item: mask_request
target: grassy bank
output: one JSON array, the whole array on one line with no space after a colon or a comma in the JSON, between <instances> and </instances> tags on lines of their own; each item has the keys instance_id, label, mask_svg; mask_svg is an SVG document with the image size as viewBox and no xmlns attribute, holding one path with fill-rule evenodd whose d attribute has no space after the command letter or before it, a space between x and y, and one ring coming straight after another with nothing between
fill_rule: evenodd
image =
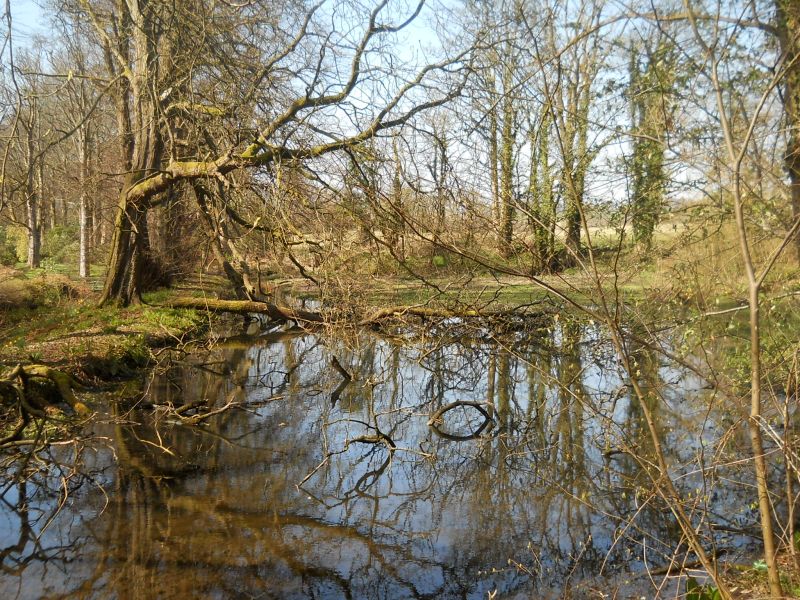
<instances>
[{"instance_id":1,"label":"grassy bank","mask_svg":"<svg viewBox=\"0 0 800 600\"><path fill-rule=\"evenodd\" d=\"M146 305L125 308L97 307L97 294L84 285L61 275L50 273L38 273L31 277L25 272L7 270L0 274L0 364L6 367L32 363L44 364L92 379L107 379L127 375L153 361L153 349L179 343L204 334L210 323L210 317L196 311L162 308Z\"/></svg>"}]
</instances>

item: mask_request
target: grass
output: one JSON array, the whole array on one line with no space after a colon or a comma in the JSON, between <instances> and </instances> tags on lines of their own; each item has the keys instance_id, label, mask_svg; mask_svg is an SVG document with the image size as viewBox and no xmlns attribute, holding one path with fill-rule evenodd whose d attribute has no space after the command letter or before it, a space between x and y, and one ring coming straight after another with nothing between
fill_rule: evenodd
<instances>
[{"instance_id":1,"label":"grass","mask_svg":"<svg viewBox=\"0 0 800 600\"><path fill-rule=\"evenodd\" d=\"M189 332L200 334L208 325L207 316L194 311L142 305L125 308L96 306L97 295L59 274L50 272L22 273L17 272L0 279L0 299L6 307L0 311L0 363L8 365L33 362L68 366L74 370L91 371L99 364L99 375L121 373L124 369L144 365L150 360L150 347L167 344ZM147 298L151 302L165 299L168 292L159 292Z\"/></svg>"},{"instance_id":2,"label":"grass","mask_svg":"<svg viewBox=\"0 0 800 600\"><path fill-rule=\"evenodd\" d=\"M440 289L443 293L412 278L377 279L370 282L368 292L368 303L377 306L390 304L407 305L432 303L447 304L457 304L490 308L513 307L539 302L552 294L528 278L522 277L479 275L467 277L463 275L436 276L426 279ZM543 276L539 278L576 302L582 304L595 304L596 286L592 279L575 269L558 276ZM640 271L635 278L620 278L616 283L621 296L627 301L645 300L656 287L650 284L657 276L649 271ZM614 298L614 279L606 278L602 283L603 289L609 299Z\"/></svg>"}]
</instances>

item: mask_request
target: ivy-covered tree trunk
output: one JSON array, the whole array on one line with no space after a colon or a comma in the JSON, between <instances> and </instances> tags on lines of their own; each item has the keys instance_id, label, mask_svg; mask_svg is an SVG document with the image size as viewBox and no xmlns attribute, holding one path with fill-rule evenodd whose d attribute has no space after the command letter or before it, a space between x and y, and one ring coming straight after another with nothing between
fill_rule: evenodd
<instances>
[{"instance_id":1,"label":"ivy-covered tree trunk","mask_svg":"<svg viewBox=\"0 0 800 600\"><path fill-rule=\"evenodd\" d=\"M514 116L513 100L511 96L512 78L513 72L511 66L507 65L504 71L504 89L500 159L501 226L500 253L505 258L509 258L513 252L514 202L513 169L513 156L515 139L513 126Z\"/></svg>"},{"instance_id":2,"label":"ivy-covered tree trunk","mask_svg":"<svg viewBox=\"0 0 800 600\"><path fill-rule=\"evenodd\" d=\"M581 240L581 215L583 200L583 179L580 172L581 167L573 154L567 153L565 160L566 164L562 172L562 188L564 192L566 204L564 217L565 225L565 246L568 252L565 267L573 264L582 251Z\"/></svg>"},{"instance_id":3,"label":"ivy-covered tree trunk","mask_svg":"<svg viewBox=\"0 0 800 600\"><path fill-rule=\"evenodd\" d=\"M650 248L655 230L660 220L663 209L666 180L664 172L665 149L669 104L667 100L674 82L674 74L671 68L672 60L672 47L669 41L660 40L655 50L647 58L647 65L641 69L638 53L631 49L630 88L631 116L634 138L631 164L632 186L631 213L634 242L646 248Z\"/></svg>"},{"instance_id":4,"label":"ivy-covered tree trunk","mask_svg":"<svg viewBox=\"0 0 800 600\"><path fill-rule=\"evenodd\" d=\"M566 121L562 128L567 130L563 150L563 163L561 177L561 183L565 201L565 245L567 252L564 267L575 263L583 252L581 241L581 231L583 223L583 212L586 172L592 160L588 146L589 112L592 77L587 75L584 81L577 80L568 92L569 104L565 107Z\"/></svg>"},{"instance_id":5,"label":"ivy-covered tree trunk","mask_svg":"<svg viewBox=\"0 0 800 600\"><path fill-rule=\"evenodd\" d=\"M554 266L556 213L549 162L550 124L549 108L544 106L536 135L531 135L531 161L529 185L530 204L529 209L529 225L533 234L532 263L531 268L534 275L551 272Z\"/></svg>"}]
</instances>

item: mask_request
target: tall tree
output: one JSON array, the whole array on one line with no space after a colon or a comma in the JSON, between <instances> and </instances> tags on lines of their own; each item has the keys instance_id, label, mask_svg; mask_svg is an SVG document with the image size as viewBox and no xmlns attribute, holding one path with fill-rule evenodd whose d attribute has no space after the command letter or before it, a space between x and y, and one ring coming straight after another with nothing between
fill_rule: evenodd
<instances>
[{"instance_id":1,"label":"tall tree","mask_svg":"<svg viewBox=\"0 0 800 600\"><path fill-rule=\"evenodd\" d=\"M631 165L632 181L632 226L635 241L649 249L654 233L662 212L667 179L664 170L667 128L670 122L671 89L674 81L674 56L673 45L667 36L660 35L655 49L646 53L643 66L640 54L635 48L631 48L630 79L629 93L633 131L633 145Z\"/></svg>"},{"instance_id":2,"label":"tall tree","mask_svg":"<svg viewBox=\"0 0 800 600\"><path fill-rule=\"evenodd\" d=\"M551 125L550 104L545 102L541 109L537 125L530 123L530 152L531 156L528 191L528 222L533 235L532 255L533 261L531 267L533 274L549 273L555 266L554 261L556 255L555 238L557 212L556 197L553 191L553 184L550 161L550 133Z\"/></svg>"},{"instance_id":3,"label":"tall tree","mask_svg":"<svg viewBox=\"0 0 800 600\"><path fill-rule=\"evenodd\" d=\"M783 100L788 132L785 159L785 163L790 182L791 212L793 221L800 219L800 4L795 0L775 0L777 33L781 52L786 69L783 78ZM800 264L800 235L796 235L794 241L795 260Z\"/></svg>"},{"instance_id":4,"label":"tall tree","mask_svg":"<svg viewBox=\"0 0 800 600\"><path fill-rule=\"evenodd\" d=\"M401 16L390 16L390 0L377 1L360 26L330 30L325 20L342 18L334 7L327 7L328 17L315 19L321 5L275 3L263 0L243 4L181 1L164 3L147 0L116 0L113 7L99 0L77 0L82 13L92 22L97 40L104 48L109 75L119 79L115 97L121 134L130 165L120 197L108 273L102 297L102 302L135 303L141 291L142 272L148 266L149 242L146 214L170 188L182 181L225 180L227 175L241 168L269 169L277 160L308 161L367 140L381 131L404 123L420 111L443 104L460 93L460 73L466 72L465 54L421 67L407 80L368 58L381 50L380 41L408 26L423 10L424 0ZM375 93L377 88L365 89L383 70L390 92L372 106L366 119L354 91ZM412 101L412 91L446 69L455 82L440 82L441 93L425 101ZM195 133L188 149L178 142L177 124ZM335 126L330 118L337 110L352 117L352 126ZM252 297L257 290L237 287L241 297Z\"/></svg>"},{"instance_id":5,"label":"tall tree","mask_svg":"<svg viewBox=\"0 0 800 600\"><path fill-rule=\"evenodd\" d=\"M521 76L523 58L518 38L520 33L520 11L525 9L525 3L519 0L505 0L493 4L473 1L467 2L468 10L465 27L472 29L475 36L486 36L487 48L480 55L475 102L475 129L481 132L487 143L489 186L491 197L492 213L496 228L497 248L501 256L508 258L512 255L517 182L515 174L517 155L516 143L518 131L516 120L521 109L519 80Z\"/></svg>"},{"instance_id":6,"label":"tall tree","mask_svg":"<svg viewBox=\"0 0 800 600\"><path fill-rule=\"evenodd\" d=\"M514 90L515 84L514 77L516 69L516 55L511 40L506 40L504 47L502 68L502 98L501 107L502 123L500 141L500 184L499 189L500 211L500 253L504 258L508 258L512 255L513 249L515 187L514 182L514 158L516 140Z\"/></svg>"},{"instance_id":7,"label":"tall tree","mask_svg":"<svg viewBox=\"0 0 800 600\"><path fill-rule=\"evenodd\" d=\"M581 232L585 224L584 205L588 169L600 149L590 144L590 116L593 88L602 66L602 48L600 35L573 35L577 31L589 31L597 28L601 19L602 3L595 0L588 0L577 4L555 5L540 34L527 19L526 28L535 50L534 58L543 75L541 79L542 95L550 107L555 144L560 156L559 191L564 203L563 216L564 240L566 254L563 264L568 265L579 259L582 253Z\"/></svg>"}]
</instances>

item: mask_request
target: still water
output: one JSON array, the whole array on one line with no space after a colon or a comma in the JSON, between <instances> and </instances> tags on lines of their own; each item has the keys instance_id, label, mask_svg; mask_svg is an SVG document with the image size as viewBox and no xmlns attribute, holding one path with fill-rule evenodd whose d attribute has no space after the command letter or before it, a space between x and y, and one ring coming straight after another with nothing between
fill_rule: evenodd
<instances>
[{"instance_id":1,"label":"still water","mask_svg":"<svg viewBox=\"0 0 800 600\"><path fill-rule=\"evenodd\" d=\"M430 330L423 336L358 333L347 337L290 331L238 335L147 377L144 396L94 399L99 415L85 430L86 442L52 447L39 466L28 464L28 483L4 485L0 514L0 598L488 598L548 598L574 588L574 598L605 590L667 564L681 537L642 466L624 448L647 457L651 448L638 404L631 396L614 353L598 326L553 323L531 332L498 334ZM698 469L725 428L715 395L695 376L644 348L634 348L639 379L648 391L671 465L683 491L700 491L689 510L707 509L706 520L738 531L714 533L719 549L742 549L751 539L740 533L753 525L755 517L741 500L744 474ZM184 406L194 403L226 409L198 424L187 424L159 405ZM474 406L457 407L429 426L432 413L455 400L479 402L490 419ZM335 363L353 376L348 383Z\"/></svg>"}]
</instances>

